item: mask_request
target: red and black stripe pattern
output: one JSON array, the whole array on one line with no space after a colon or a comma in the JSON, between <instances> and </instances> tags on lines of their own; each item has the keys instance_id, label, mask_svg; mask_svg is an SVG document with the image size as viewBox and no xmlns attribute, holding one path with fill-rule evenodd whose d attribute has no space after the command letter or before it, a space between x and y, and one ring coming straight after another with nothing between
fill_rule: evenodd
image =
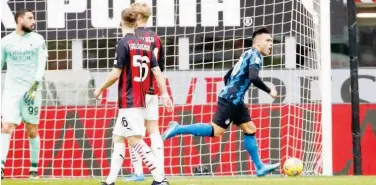
<instances>
[{"instance_id":1,"label":"red and black stripe pattern","mask_svg":"<svg viewBox=\"0 0 376 185\"><path fill-rule=\"evenodd\" d=\"M132 34L128 34L118 41L115 63L114 67L120 68L122 71L119 81L118 92L118 96L119 108L145 107L145 95L151 85L149 80L145 80L150 78L151 73L150 68L157 65L155 58L153 59L150 43L146 42Z\"/></svg>"},{"instance_id":2,"label":"red and black stripe pattern","mask_svg":"<svg viewBox=\"0 0 376 185\"><path fill-rule=\"evenodd\" d=\"M153 53L156 48L157 50L157 55L155 56L159 66L162 72L164 71L165 67L165 63L164 50L160 37L153 31L146 28L141 27L136 29L136 36L151 44ZM151 85L147 92L149 94L159 94L159 90L154 76L155 75L151 74L149 80Z\"/></svg>"},{"instance_id":3,"label":"red and black stripe pattern","mask_svg":"<svg viewBox=\"0 0 376 185\"><path fill-rule=\"evenodd\" d=\"M148 168L151 172L152 171L156 169L154 156L149 146L142 140L141 141L134 145L133 148L139 155L142 159L144 163Z\"/></svg>"}]
</instances>

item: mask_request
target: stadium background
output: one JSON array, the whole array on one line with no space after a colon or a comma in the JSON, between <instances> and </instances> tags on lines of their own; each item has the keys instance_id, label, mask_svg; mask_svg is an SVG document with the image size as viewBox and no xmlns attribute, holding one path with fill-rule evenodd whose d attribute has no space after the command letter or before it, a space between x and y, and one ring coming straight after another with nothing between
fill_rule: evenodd
<instances>
[{"instance_id":1,"label":"stadium background","mask_svg":"<svg viewBox=\"0 0 376 185\"><path fill-rule=\"evenodd\" d=\"M92 96L85 91L57 92L68 88L64 87L63 82L80 87L94 88L98 84L103 81L106 74L106 69L111 65L116 39L108 39L108 35L114 37L117 33L116 29L101 28L97 29L91 29L87 15L83 14L68 14L67 19L76 21L68 21L63 28L45 26L49 24L46 12L37 10L45 10L47 6L45 1L36 1L12 1L8 2L10 10L15 7L14 3L22 3L26 7L36 9L37 28L41 34L48 38L49 60L47 67L49 71L45 75L45 82L44 104L48 107L42 113L41 117L51 121L42 122L41 126L45 131L41 134L46 140L42 142L43 156L49 159L75 156L70 162L77 165L77 170L67 172L63 171L53 173L68 176L96 176L106 172L98 170L84 171L78 168L84 166L99 169L101 165L109 166L109 161L102 160L111 154L109 150L102 152L102 148L109 148L112 143L94 140L92 135L102 135L109 137L111 133L104 129L112 125L115 112L115 108L109 110L107 106L113 105L115 98L112 93L115 89L110 89L106 94L109 99L101 102L102 106L94 108L95 102L79 101ZM335 174L352 174L351 114L349 84L350 86L347 51L347 31L346 8L341 1L332 1L332 49L333 87L332 91L333 109L333 169ZM376 84L376 26L365 23L359 27L360 55L359 83L360 87L360 118L362 138L363 174L376 174L376 159L374 155L376 151ZM194 76L186 73L188 86L180 92L171 92L171 94L191 94L187 96L174 97L175 102L178 106L174 116L181 120L187 119L179 116L184 109L184 105L189 104L194 106L215 102L216 94L221 86L221 76L207 71ZM229 50L234 42L238 49L250 46L250 39L239 39L243 34L239 32L235 40L227 43L201 45L196 48L207 55L191 56L190 62L225 61L236 59L241 53L236 51L223 54L222 50ZM176 60L177 47L174 43L177 35L184 32L186 34L190 30L158 28L160 35L168 35L164 40L169 57L165 58L170 70L177 67ZM83 44L83 50L82 71L74 70L72 40L87 39ZM8 163L18 166L23 165L28 165L28 152L10 150ZM196 32L201 29L194 39L198 39L202 42L229 35L214 35L198 26ZM259 115L281 115L285 110L270 106L270 110L263 110L253 113ZM233 135L224 135L223 148L228 148L235 151L239 148L238 144L227 146L227 140L236 141L240 139ZM42 166L46 167L61 166L72 166L65 161L56 161L42 160ZM281 155L279 145L281 141L270 139L265 145L273 144L275 152L265 152L265 155ZM264 76L269 77L269 81L277 80L282 81L285 86L291 85L281 76L276 76L271 72L266 72ZM224 169L236 168L242 168L243 164L235 164L228 166L213 167L224 174L231 174ZM257 106L265 101L266 96L260 95L252 101L253 106ZM286 99L281 101L288 102L303 103L304 99L297 97L293 99ZM170 162L176 165L184 163L184 157L180 156ZM28 146L26 140L12 142L12 146ZM180 167L176 167L169 172L178 173L191 170ZM181 74L166 72L170 82ZM11 30L7 28L2 18L2 37ZM14 137L26 137L24 132L19 128ZM192 148L192 154L203 152L211 148L199 149ZM283 25L275 27L275 32L280 33L285 29ZM222 160L238 160L229 155L222 156ZM198 106L194 110L199 114L205 107ZM305 58L296 58L299 64L304 65ZM84 131L88 125L95 125L99 127ZM180 155L180 151L166 151L175 155ZM297 48L297 53L305 53L304 48ZM74 150L59 150L63 145ZM273 124L273 121L278 124L279 120L272 120L271 123L266 122L261 124ZM206 115L201 120L209 120L211 115ZM280 129L275 136L282 135L284 131ZM172 145L180 146L185 144L180 142L176 142ZM254 19L252 24L257 25L259 20ZM213 160L209 157L195 160ZM166 126L169 120L165 119L162 124ZM70 98L77 93L80 98ZM247 154L241 154L239 158L245 158ZM48 175L51 171L44 171L43 174ZM251 31L243 30L250 36ZM161 108L162 115L168 116ZM281 35L276 35L278 48L278 39ZM48 119L57 117L58 121ZM193 88L198 88L193 92L189 93ZM299 91L310 88L302 87ZM278 61L266 60L270 63ZM21 173L21 169L13 173ZM207 65L210 70L213 65ZM207 96L197 96L205 93ZM86 6L91 7L90 1ZM80 121L80 117L87 118ZM82 128L74 131L73 128ZM98 9L96 11L108 11L104 10ZM127 160L125 165L130 165Z\"/></svg>"}]
</instances>

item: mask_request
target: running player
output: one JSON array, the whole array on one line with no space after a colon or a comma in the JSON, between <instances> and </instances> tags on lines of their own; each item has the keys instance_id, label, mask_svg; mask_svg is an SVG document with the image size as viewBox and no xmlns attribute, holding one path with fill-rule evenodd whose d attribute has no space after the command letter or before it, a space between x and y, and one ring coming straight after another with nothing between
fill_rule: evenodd
<instances>
[{"instance_id":1,"label":"running player","mask_svg":"<svg viewBox=\"0 0 376 185\"><path fill-rule=\"evenodd\" d=\"M222 135L229 126L231 122L240 127L244 133L244 145L256 167L256 172L257 176L263 176L279 167L281 163L273 164L264 164L259 157L257 142L255 136L256 128L251 119L248 108L243 102L244 96L248 89L251 83L255 86L269 94L274 98L277 98L277 91L266 86L259 76L259 70L261 69L263 62L263 55L265 56L270 55L272 46L272 38L267 29L263 28L254 32L252 37L253 41L253 45L252 48L243 53L236 64L224 77L225 86L220 93L218 97L217 110L215 113L213 122L209 124L198 123L189 125L180 125L175 122L171 122L168 128L162 137L165 140L179 134L190 134L203 137L218 137Z\"/></svg>"}]
</instances>

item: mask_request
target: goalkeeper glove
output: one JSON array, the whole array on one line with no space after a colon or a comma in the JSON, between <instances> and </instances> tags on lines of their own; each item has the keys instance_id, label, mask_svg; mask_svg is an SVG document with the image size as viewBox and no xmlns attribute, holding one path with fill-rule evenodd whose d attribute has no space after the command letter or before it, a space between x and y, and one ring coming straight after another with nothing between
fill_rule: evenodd
<instances>
[{"instance_id":1,"label":"goalkeeper glove","mask_svg":"<svg viewBox=\"0 0 376 185\"><path fill-rule=\"evenodd\" d=\"M34 103L34 101L36 93L39 83L39 82L36 81L32 86L24 95L24 99L25 103L29 105L33 105Z\"/></svg>"}]
</instances>

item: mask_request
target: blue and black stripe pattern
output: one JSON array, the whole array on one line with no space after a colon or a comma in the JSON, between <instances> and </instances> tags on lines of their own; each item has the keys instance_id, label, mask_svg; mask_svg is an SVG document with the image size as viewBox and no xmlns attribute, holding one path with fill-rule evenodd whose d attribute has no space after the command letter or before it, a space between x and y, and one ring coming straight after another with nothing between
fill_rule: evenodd
<instances>
[{"instance_id":1,"label":"blue and black stripe pattern","mask_svg":"<svg viewBox=\"0 0 376 185\"><path fill-rule=\"evenodd\" d=\"M236 105L243 103L244 96L248 89L251 83L249 79L249 67L255 67L259 70L261 69L263 62L263 58L260 52L256 48L251 48L242 54L238 62L233 67L226 75L224 79L225 81L225 87L221 91L219 95L220 98L223 98L231 102Z\"/></svg>"}]
</instances>

